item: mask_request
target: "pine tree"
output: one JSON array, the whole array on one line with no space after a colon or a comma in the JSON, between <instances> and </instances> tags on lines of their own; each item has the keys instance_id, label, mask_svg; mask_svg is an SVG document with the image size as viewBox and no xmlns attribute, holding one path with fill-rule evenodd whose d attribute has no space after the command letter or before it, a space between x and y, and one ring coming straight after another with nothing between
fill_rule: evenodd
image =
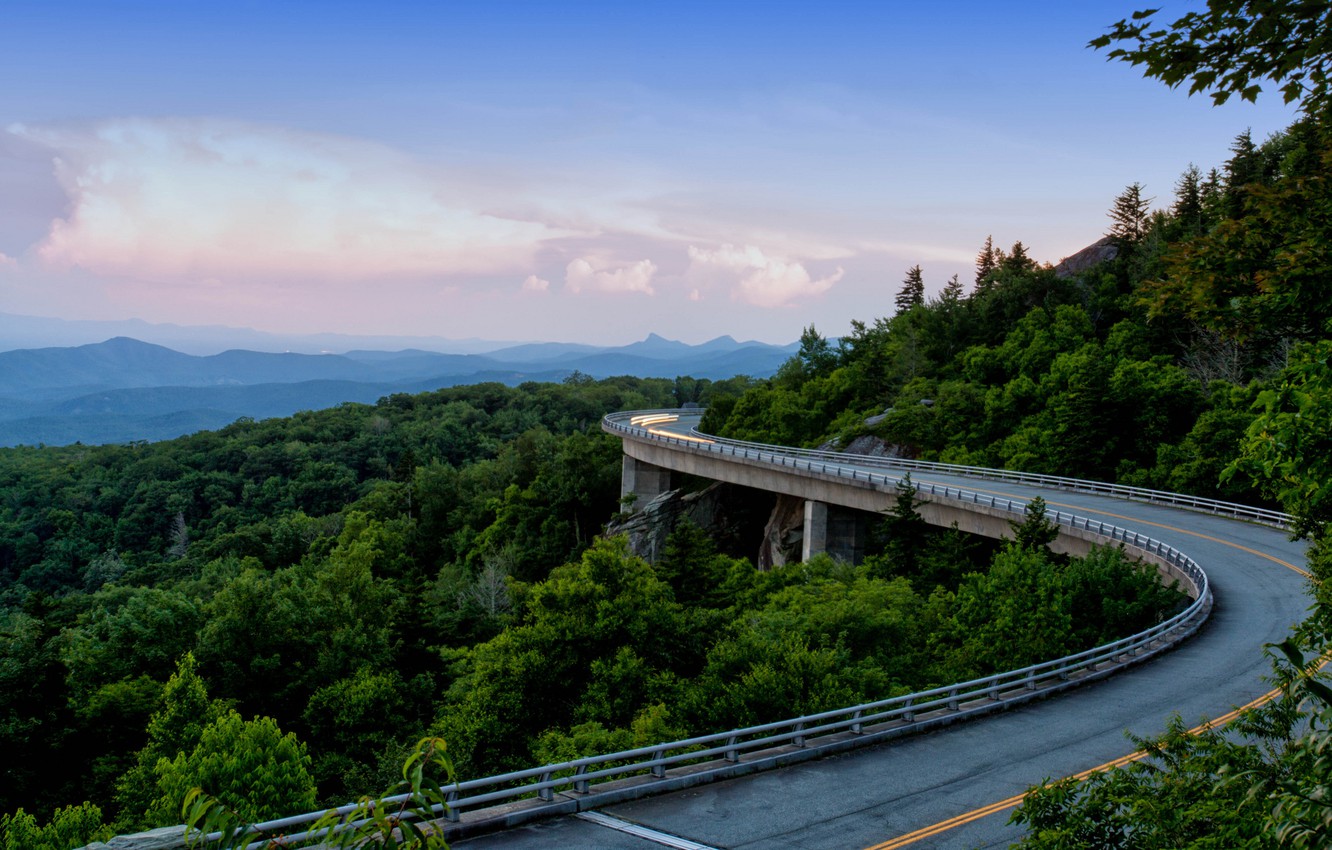
<instances>
[{"instance_id":1,"label":"pine tree","mask_svg":"<svg viewBox=\"0 0 1332 850\"><path fill-rule=\"evenodd\" d=\"M998 267L998 258L993 245L992 236L987 235L984 245L976 260L975 292L981 292L988 289L988 280L990 276Z\"/></svg>"},{"instance_id":2,"label":"pine tree","mask_svg":"<svg viewBox=\"0 0 1332 850\"><path fill-rule=\"evenodd\" d=\"M958 275L954 274L945 286L941 293L941 300L945 305L952 306L960 302L964 298L963 288Z\"/></svg>"},{"instance_id":3,"label":"pine tree","mask_svg":"<svg viewBox=\"0 0 1332 850\"><path fill-rule=\"evenodd\" d=\"M1201 183L1199 195L1205 222L1209 225L1218 221L1222 213L1223 196L1222 191L1222 177L1218 169L1213 168L1208 171L1206 179Z\"/></svg>"},{"instance_id":4,"label":"pine tree","mask_svg":"<svg viewBox=\"0 0 1332 850\"><path fill-rule=\"evenodd\" d=\"M1012 247L1009 253L1005 254L1001 251L997 254L1000 268L1007 271L1022 273L1035 269L1038 264L1030 258L1023 243L1019 239Z\"/></svg>"},{"instance_id":5,"label":"pine tree","mask_svg":"<svg viewBox=\"0 0 1332 850\"><path fill-rule=\"evenodd\" d=\"M1175 184L1175 201L1171 211L1179 225L1186 234L1195 235L1203 231L1202 175L1199 168L1191 163Z\"/></svg>"},{"instance_id":6,"label":"pine tree","mask_svg":"<svg viewBox=\"0 0 1332 850\"><path fill-rule=\"evenodd\" d=\"M1261 179L1261 157L1256 146L1252 141L1251 132L1247 129L1236 137L1230 148L1232 156L1225 164L1224 183L1222 195L1224 215L1229 218L1240 218L1244 213L1244 200L1247 186Z\"/></svg>"},{"instance_id":7,"label":"pine tree","mask_svg":"<svg viewBox=\"0 0 1332 850\"><path fill-rule=\"evenodd\" d=\"M1116 198L1113 206L1107 215L1112 219L1113 223L1107 235L1123 246L1136 245L1146 234L1149 216L1148 212L1152 199L1142 197L1142 185L1136 182L1129 186Z\"/></svg>"},{"instance_id":8,"label":"pine tree","mask_svg":"<svg viewBox=\"0 0 1332 850\"><path fill-rule=\"evenodd\" d=\"M908 270L901 289L896 297L896 311L898 315L908 312L914 307L924 303L924 286L921 267L917 264Z\"/></svg>"}]
</instances>

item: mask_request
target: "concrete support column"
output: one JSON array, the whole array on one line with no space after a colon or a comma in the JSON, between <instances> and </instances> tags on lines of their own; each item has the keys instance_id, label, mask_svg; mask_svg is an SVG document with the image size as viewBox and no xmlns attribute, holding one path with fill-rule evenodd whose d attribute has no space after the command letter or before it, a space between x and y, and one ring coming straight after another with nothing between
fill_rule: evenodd
<instances>
[{"instance_id":1,"label":"concrete support column","mask_svg":"<svg viewBox=\"0 0 1332 850\"><path fill-rule=\"evenodd\" d=\"M621 498L631 495L638 496L631 510L640 509L643 505L672 488L672 474L671 470L638 460L628 455L623 455Z\"/></svg>"},{"instance_id":2,"label":"concrete support column","mask_svg":"<svg viewBox=\"0 0 1332 850\"><path fill-rule=\"evenodd\" d=\"M804 515L802 549L802 561L808 561L813 555L826 551L827 547L828 523L828 507L826 503L810 500L806 500L804 504Z\"/></svg>"},{"instance_id":3,"label":"concrete support column","mask_svg":"<svg viewBox=\"0 0 1332 850\"><path fill-rule=\"evenodd\" d=\"M862 512L840 508L816 501L806 500L804 504L804 519L802 549L802 561L807 561L815 554L826 552L838 560L854 564L863 560L867 527L866 518Z\"/></svg>"}]
</instances>

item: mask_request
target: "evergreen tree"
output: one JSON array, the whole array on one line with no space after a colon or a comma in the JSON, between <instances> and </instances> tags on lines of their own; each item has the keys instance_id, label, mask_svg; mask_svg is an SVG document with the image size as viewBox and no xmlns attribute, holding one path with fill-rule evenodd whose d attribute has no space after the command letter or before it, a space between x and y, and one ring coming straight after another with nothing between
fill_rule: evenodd
<instances>
[{"instance_id":1,"label":"evergreen tree","mask_svg":"<svg viewBox=\"0 0 1332 850\"><path fill-rule=\"evenodd\" d=\"M924 286L921 267L917 264L908 270L901 289L896 297L896 313L900 315L909 311L914 307L924 303Z\"/></svg>"},{"instance_id":2,"label":"evergreen tree","mask_svg":"<svg viewBox=\"0 0 1332 850\"><path fill-rule=\"evenodd\" d=\"M1203 231L1204 212L1203 199L1203 178L1199 168L1191 163L1175 184L1175 201L1171 210L1181 231L1188 235L1197 235Z\"/></svg>"},{"instance_id":3,"label":"evergreen tree","mask_svg":"<svg viewBox=\"0 0 1332 850\"><path fill-rule=\"evenodd\" d=\"M1023 243L1019 239L1012 247L1009 253L1005 254L1001 251L997 254L1000 269L1007 271L1021 273L1034 270L1038 264L1030 258Z\"/></svg>"},{"instance_id":4,"label":"evergreen tree","mask_svg":"<svg viewBox=\"0 0 1332 850\"><path fill-rule=\"evenodd\" d=\"M954 274L945 286L941 293L941 302L950 307L955 305L964 299L963 288L958 275Z\"/></svg>"},{"instance_id":5,"label":"evergreen tree","mask_svg":"<svg viewBox=\"0 0 1332 850\"><path fill-rule=\"evenodd\" d=\"M1041 497L1034 497L1024 508L1025 519L1022 523L1010 521L1009 525L1013 532L1013 542L1017 549L1032 551L1042 551L1058 537L1058 525L1046 518L1047 505Z\"/></svg>"},{"instance_id":6,"label":"evergreen tree","mask_svg":"<svg viewBox=\"0 0 1332 850\"><path fill-rule=\"evenodd\" d=\"M1140 242L1146 234L1149 216L1148 212L1152 198L1143 198L1141 185L1135 181L1117 196L1111 209L1108 214L1113 223L1107 235L1123 246L1132 246Z\"/></svg>"},{"instance_id":7,"label":"evergreen tree","mask_svg":"<svg viewBox=\"0 0 1332 850\"><path fill-rule=\"evenodd\" d=\"M1209 226L1220 219L1222 212L1222 178L1220 172L1217 168L1211 168L1201 184L1199 194L1204 220Z\"/></svg>"},{"instance_id":8,"label":"evergreen tree","mask_svg":"<svg viewBox=\"0 0 1332 850\"><path fill-rule=\"evenodd\" d=\"M1243 214L1245 191L1247 186L1261 179L1261 157L1257 148L1252 139L1250 130L1247 129L1236 137L1230 148L1231 157L1225 164L1224 176L1223 205L1224 214L1230 218L1238 218Z\"/></svg>"},{"instance_id":9,"label":"evergreen tree","mask_svg":"<svg viewBox=\"0 0 1332 850\"><path fill-rule=\"evenodd\" d=\"M975 292L981 292L987 289L989 277L998 268L998 257L993 245L992 236L987 235L984 245L977 258L976 263Z\"/></svg>"}]
</instances>

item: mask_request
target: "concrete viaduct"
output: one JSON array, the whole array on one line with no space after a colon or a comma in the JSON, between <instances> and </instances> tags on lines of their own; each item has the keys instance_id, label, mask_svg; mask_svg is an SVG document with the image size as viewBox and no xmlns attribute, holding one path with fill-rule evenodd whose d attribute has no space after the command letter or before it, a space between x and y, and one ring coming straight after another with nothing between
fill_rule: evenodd
<instances>
[{"instance_id":1,"label":"concrete viaduct","mask_svg":"<svg viewBox=\"0 0 1332 850\"><path fill-rule=\"evenodd\" d=\"M895 477L889 478L882 473L848 474L846 465L857 458L839 453L797 452L781 447L763 447L701 435L694 430L701 416L696 413L665 412L640 414L622 418L608 417L602 427L623 440L621 500L631 496L633 505L643 505L674 487L679 473L804 499L802 561L821 551L849 561L858 560L866 528L864 514L879 514L892 508L899 494ZM927 487L916 491L924 498L917 511L926 523L996 539L1012 536L1013 501L1003 508L974 500L952 490ZM1094 545L1107 543L1105 537L1092 529L1060 524L1052 551L1077 556L1086 555ZM1146 560L1154 560L1165 581L1177 580L1187 590L1189 581L1172 566L1148 555ZM898 462L897 476L910 472L910 465L926 470L938 465Z\"/></svg>"}]
</instances>

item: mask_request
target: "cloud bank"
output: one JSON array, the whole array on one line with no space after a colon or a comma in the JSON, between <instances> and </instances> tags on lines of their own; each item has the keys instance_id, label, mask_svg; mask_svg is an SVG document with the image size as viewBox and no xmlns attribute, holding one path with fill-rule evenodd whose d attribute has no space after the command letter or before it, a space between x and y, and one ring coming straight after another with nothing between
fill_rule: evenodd
<instances>
[{"instance_id":1,"label":"cloud bank","mask_svg":"<svg viewBox=\"0 0 1332 850\"><path fill-rule=\"evenodd\" d=\"M514 273L528 270L541 241L566 234L540 223L475 211L452 195L448 178L384 146L362 141L228 121L197 119L118 119L84 130L11 127L10 132L49 147L54 156L57 178L70 200L69 214L55 221L36 253L56 267L80 267L100 273L172 277L242 278L263 275L348 279L406 275Z\"/></svg>"},{"instance_id":2,"label":"cloud bank","mask_svg":"<svg viewBox=\"0 0 1332 850\"><path fill-rule=\"evenodd\" d=\"M613 267L592 258L585 257L572 260L566 268L565 286L569 291L576 294L586 291L606 293L621 293L634 292L653 295L655 291L651 283L658 267L651 261L646 259L625 266Z\"/></svg>"},{"instance_id":3,"label":"cloud bank","mask_svg":"<svg viewBox=\"0 0 1332 850\"><path fill-rule=\"evenodd\" d=\"M770 256L759 248L751 245L741 247L725 244L713 249L690 246L687 252L691 263L685 276L697 280L716 280L719 275L736 278L732 296L755 306L772 308L784 306L795 300L819 295L831 289L845 274L840 266L831 274L814 279L802 263L785 258Z\"/></svg>"}]
</instances>

